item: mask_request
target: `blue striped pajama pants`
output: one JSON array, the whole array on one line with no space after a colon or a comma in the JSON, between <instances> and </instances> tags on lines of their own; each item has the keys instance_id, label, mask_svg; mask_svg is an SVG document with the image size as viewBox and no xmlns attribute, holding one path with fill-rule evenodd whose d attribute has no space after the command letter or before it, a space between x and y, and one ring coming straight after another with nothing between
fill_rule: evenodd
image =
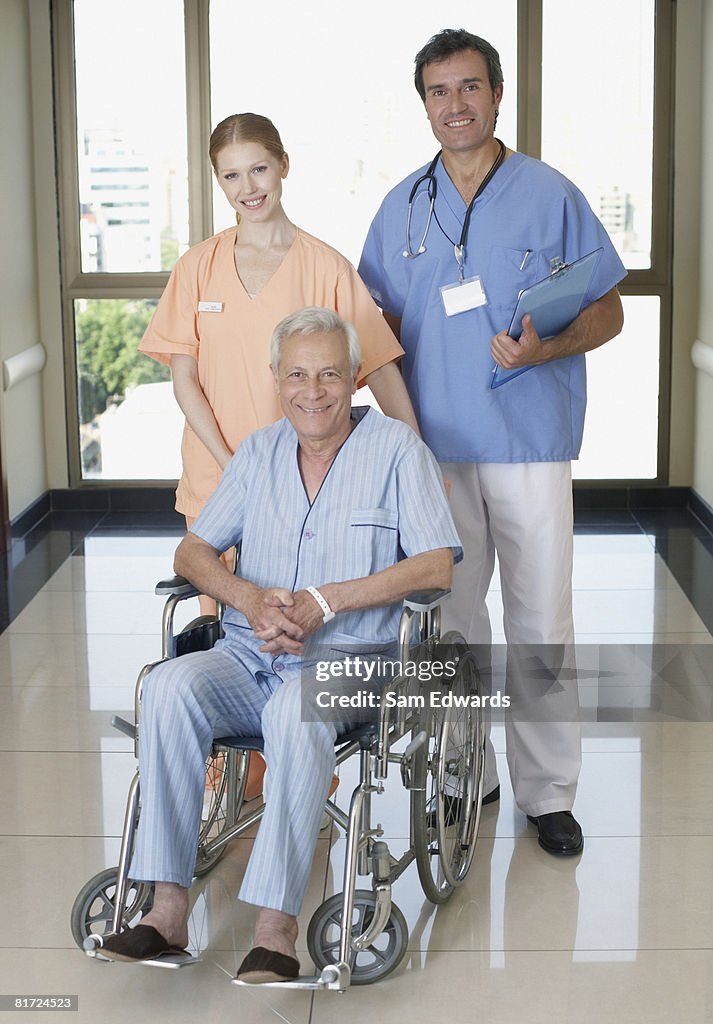
<instances>
[{"instance_id":1,"label":"blue striped pajama pants","mask_svg":"<svg viewBox=\"0 0 713 1024\"><path fill-rule=\"evenodd\" d=\"M141 709L139 754L142 806L130 876L138 880L172 882L188 888L192 881L205 784L205 761L215 736L263 734L269 796L239 895L242 901L298 915L307 886L324 806L335 765L334 745L337 734L357 724L359 712L342 712L349 716L341 721L302 721L302 693L305 683L298 669L281 677L265 670L265 664L248 649L223 641L210 651L192 653L156 666L145 680Z\"/></svg>"}]
</instances>

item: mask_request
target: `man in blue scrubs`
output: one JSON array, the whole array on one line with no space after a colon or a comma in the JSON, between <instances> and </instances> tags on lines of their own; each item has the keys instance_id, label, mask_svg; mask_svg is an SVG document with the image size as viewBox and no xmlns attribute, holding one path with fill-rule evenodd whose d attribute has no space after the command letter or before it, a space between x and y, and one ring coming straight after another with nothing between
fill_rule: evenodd
<instances>
[{"instance_id":1,"label":"man in blue scrubs","mask_svg":"<svg viewBox=\"0 0 713 1024\"><path fill-rule=\"evenodd\" d=\"M493 135L504 87L498 52L486 41L463 30L445 30L432 38L416 57L415 83L441 151L433 162L410 175L387 195L371 226L358 270L406 350L402 369L423 436L450 481L452 508L466 556L454 575L453 596L444 609L449 627L459 629L471 643L490 643L491 631L485 600L497 552L501 576L505 635L513 655L524 645L572 645L572 462L581 446L586 399L585 354L619 334L624 318L616 285L626 272L606 233L579 190L553 168L507 148ZM516 712L506 726L508 763L517 803L537 829L540 844L551 853L576 854L583 848L582 830L571 812L581 763L581 742L577 721L524 722ZM555 261L572 262L596 250L601 250L580 314L560 335L542 343L528 317L518 341L506 334L519 291L547 276ZM487 799L497 799L499 792L493 750L489 743L485 783ZM507 369L531 368L496 389L490 386L495 363Z\"/></svg>"}]
</instances>

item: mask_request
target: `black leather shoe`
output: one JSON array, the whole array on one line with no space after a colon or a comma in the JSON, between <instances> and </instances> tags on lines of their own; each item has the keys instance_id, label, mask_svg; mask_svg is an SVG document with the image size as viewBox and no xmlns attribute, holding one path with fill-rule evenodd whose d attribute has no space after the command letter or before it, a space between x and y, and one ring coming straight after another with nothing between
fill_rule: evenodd
<instances>
[{"instance_id":1,"label":"black leather shoe","mask_svg":"<svg viewBox=\"0 0 713 1024\"><path fill-rule=\"evenodd\" d=\"M529 822L537 826L539 845L549 853L565 856L578 854L583 850L584 840L580 825L569 811L560 811L536 816L527 816Z\"/></svg>"}]
</instances>

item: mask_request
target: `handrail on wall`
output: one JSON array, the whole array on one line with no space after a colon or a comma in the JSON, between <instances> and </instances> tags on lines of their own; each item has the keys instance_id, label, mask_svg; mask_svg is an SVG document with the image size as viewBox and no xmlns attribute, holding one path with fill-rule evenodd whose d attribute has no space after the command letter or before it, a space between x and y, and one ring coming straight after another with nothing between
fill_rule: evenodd
<instances>
[{"instance_id":1,"label":"handrail on wall","mask_svg":"<svg viewBox=\"0 0 713 1024\"><path fill-rule=\"evenodd\" d=\"M7 391L22 381L43 369L46 362L46 352L42 343L38 343L3 361L3 390Z\"/></svg>"},{"instance_id":2,"label":"handrail on wall","mask_svg":"<svg viewBox=\"0 0 713 1024\"><path fill-rule=\"evenodd\" d=\"M700 340L696 340L693 345L691 351L691 359L694 366L699 370L713 376L713 346L706 344Z\"/></svg>"}]
</instances>

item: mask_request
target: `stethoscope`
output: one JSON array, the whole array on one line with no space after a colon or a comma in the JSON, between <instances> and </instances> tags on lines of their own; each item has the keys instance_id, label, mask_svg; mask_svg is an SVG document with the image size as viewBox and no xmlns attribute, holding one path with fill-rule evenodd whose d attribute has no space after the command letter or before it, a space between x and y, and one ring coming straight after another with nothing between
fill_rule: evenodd
<instances>
[{"instance_id":1,"label":"stethoscope","mask_svg":"<svg viewBox=\"0 0 713 1024\"><path fill-rule=\"evenodd\" d=\"M407 211L406 238L406 248L402 254L404 258L413 259L426 251L425 242L433 215L437 190L437 182L434 172L442 151L438 151L425 173L416 180L410 192L409 197ZM419 187L424 182L428 182L427 191L429 202L429 210L423 235L418 248L415 252L411 250L410 237L410 231L413 202Z\"/></svg>"},{"instance_id":2,"label":"stethoscope","mask_svg":"<svg viewBox=\"0 0 713 1024\"><path fill-rule=\"evenodd\" d=\"M437 153L424 174L416 180L410 192L408 201L406 229L406 248L402 254L404 258L414 259L426 251L425 242L430 226L431 220L434 216L441 231L453 246L459 270L459 280L463 281L463 269L465 245L474 204L487 186L505 159L506 148L502 141L498 140L499 153L472 199L467 208L458 244L454 242L442 227L435 212L435 204L437 193L437 180L435 176L435 168L441 156L441 150ZM429 207L424 231L418 247L414 252L411 247L411 223L413 203L419 188L426 181Z\"/></svg>"}]
</instances>

